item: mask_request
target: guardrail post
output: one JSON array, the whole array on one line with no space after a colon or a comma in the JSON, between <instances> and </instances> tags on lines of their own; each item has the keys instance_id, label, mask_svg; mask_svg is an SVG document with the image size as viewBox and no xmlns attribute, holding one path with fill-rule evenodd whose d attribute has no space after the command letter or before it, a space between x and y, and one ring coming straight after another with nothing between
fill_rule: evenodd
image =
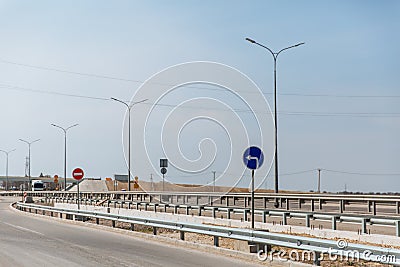
<instances>
[{"instance_id":1,"label":"guardrail post","mask_svg":"<svg viewBox=\"0 0 400 267\"><path fill-rule=\"evenodd\" d=\"M362 229L362 233L366 234L368 233L367 230L367 223L368 219L367 218L363 218L361 219Z\"/></svg>"},{"instance_id":2,"label":"guardrail post","mask_svg":"<svg viewBox=\"0 0 400 267\"><path fill-rule=\"evenodd\" d=\"M288 197L286 200L286 210L290 210L290 205Z\"/></svg>"},{"instance_id":3,"label":"guardrail post","mask_svg":"<svg viewBox=\"0 0 400 267\"><path fill-rule=\"evenodd\" d=\"M282 223L283 225L287 225L287 216L290 214L286 212L285 211L282 215Z\"/></svg>"},{"instance_id":4,"label":"guardrail post","mask_svg":"<svg viewBox=\"0 0 400 267\"><path fill-rule=\"evenodd\" d=\"M134 231L134 223L131 223L130 226L130 230L133 231Z\"/></svg>"},{"instance_id":5,"label":"guardrail post","mask_svg":"<svg viewBox=\"0 0 400 267\"><path fill-rule=\"evenodd\" d=\"M337 216L332 216L332 230L337 230L337 218L338 220Z\"/></svg>"},{"instance_id":6,"label":"guardrail post","mask_svg":"<svg viewBox=\"0 0 400 267\"><path fill-rule=\"evenodd\" d=\"M214 236L214 246L219 247L219 237L218 236Z\"/></svg>"},{"instance_id":7,"label":"guardrail post","mask_svg":"<svg viewBox=\"0 0 400 267\"><path fill-rule=\"evenodd\" d=\"M310 227L310 223L311 215L310 214L306 214L305 219L305 221L306 227Z\"/></svg>"},{"instance_id":8,"label":"guardrail post","mask_svg":"<svg viewBox=\"0 0 400 267\"><path fill-rule=\"evenodd\" d=\"M62 213L60 211L59 216L61 220L62 218Z\"/></svg>"},{"instance_id":9,"label":"guardrail post","mask_svg":"<svg viewBox=\"0 0 400 267\"><path fill-rule=\"evenodd\" d=\"M368 212L371 212L371 202L369 199L367 202L368 208Z\"/></svg>"},{"instance_id":10,"label":"guardrail post","mask_svg":"<svg viewBox=\"0 0 400 267\"><path fill-rule=\"evenodd\" d=\"M202 212L203 206L199 206L198 211L198 216L201 216L202 214Z\"/></svg>"},{"instance_id":11,"label":"guardrail post","mask_svg":"<svg viewBox=\"0 0 400 267\"><path fill-rule=\"evenodd\" d=\"M396 203L396 214L400 214L400 203L398 200Z\"/></svg>"},{"instance_id":12,"label":"guardrail post","mask_svg":"<svg viewBox=\"0 0 400 267\"><path fill-rule=\"evenodd\" d=\"M373 215L376 215L376 201L373 201Z\"/></svg>"},{"instance_id":13,"label":"guardrail post","mask_svg":"<svg viewBox=\"0 0 400 267\"><path fill-rule=\"evenodd\" d=\"M400 237L400 221L395 221L396 235L398 237Z\"/></svg>"},{"instance_id":14,"label":"guardrail post","mask_svg":"<svg viewBox=\"0 0 400 267\"><path fill-rule=\"evenodd\" d=\"M180 240L184 240L185 238L184 239L185 233L184 231L180 231Z\"/></svg>"},{"instance_id":15,"label":"guardrail post","mask_svg":"<svg viewBox=\"0 0 400 267\"><path fill-rule=\"evenodd\" d=\"M157 235L157 227L153 227L153 235Z\"/></svg>"},{"instance_id":16,"label":"guardrail post","mask_svg":"<svg viewBox=\"0 0 400 267\"><path fill-rule=\"evenodd\" d=\"M313 262L315 266L320 266L320 252L314 251L313 256L314 254L314 257Z\"/></svg>"},{"instance_id":17,"label":"guardrail post","mask_svg":"<svg viewBox=\"0 0 400 267\"><path fill-rule=\"evenodd\" d=\"M96 218L96 224L99 224L99 218Z\"/></svg>"},{"instance_id":18,"label":"guardrail post","mask_svg":"<svg viewBox=\"0 0 400 267\"><path fill-rule=\"evenodd\" d=\"M199 203L199 197L200 196L196 195L196 205L200 204Z\"/></svg>"},{"instance_id":19,"label":"guardrail post","mask_svg":"<svg viewBox=\"0 0 400 267\"><path fill-rule=\"evenodd\" d=\"M248 199L245 197L243 197L244 208L247 208L247 203Z\"/></svg>"},{"instance_id":20,"label":"guardrail post","mask_svg":"<svg viewBox=\"0 0 400 267\"><path fill-rule=\"evenodd\" d=\"M302 207L302 199L298 199L298 206L300 210Z\"/></svg>"},{"instance_id":21,"label":"guardrail post","mask_svg":"<svg viewBox=\"0 0 400 267\"><path fill-rule=\"evenodd\" d=\"M226 196L226 206L229 207L229 198L230 197Z\"/></svg>"},{"instance_id":22,"label":"guardrail post","mask_svg":"<svg viewBox=\"0 0 400 267\"><path fill-rule=\"evenodd\" d=\"M340 200L339 205L339 212L342 213L343 213L344 209L344 203L343 205L344 201L342 200Z\"/></svg>"},{"instance_id":23,"label":"guardrail post","mask_svg":"<svg viewBox=\"0 0 400 267\"><path fill-rule=\"evenodd\" d=\"M267 215L269 212L264 210L262 214L262 222L265 223L266 223L267 219L266 221Z\"/></svg>"},{"instance_id":24,"label":"guardrail post","mask_svg":"<svg viewBox=\"0 0 400 267\"><path fill-rule=\"evenodd\" d=\"M174 214L177 214L178 212L178 205L175 205L174 208Z\"/></svg>"},{"instance_id":25,"label":"guardrail post","mask_svg":"<svg viewBox=\"0 0 400 267\"><path fill-rule=\"evenodd\" d=\"M311 199L311 203L310 204L311 208L310 208L313 213L314 211L314 199Z\"/></svg>"},{"instance_id":26,"label":"guardrail post","mask_svg":"<svg viewBox=\"0 0 400 267\"><path fill-rule=\"evenodd\" d=\"M247 221L248 217L248 209L244 209L243 212L243 221Z\"/></svg>"},{"instance_id":27,"label":"guardrail post","mask_svg":"<svg viewBox=\"0 0 400 267\"><path fill-rule=\"evenodd\" d=\"M216 218L216 209L214 206L212 209L212 214L213 218Z\"/></svg>"},{"instance_id":28,"label":"guardrail post","mask_svg":"<svg viewBox=\"0 0 400 267\"><path fill-rule=\"evenodd\" d=\"M231 213L233 209L229 208L227 210L227 219L231 219Z\"/></svg>"},{"instance_id":29,"label":"guardrail post","mask_svg":"<svg viewBox=\"0 0 400 267\"><path fill-rule=\"evenodd\" d=\"M139 207L140 203L138 202L136 202L136 210L139 210Z\"/></svg>"},{"instance_id":30,"label":"guardrail post","mask_svg":"<svg viewBox=\"0 0 400 267\"><path fill-rule=\"evenodd\" d=\"M233 197L233 206L237 205L236 204L236 197Z\"/></svg>"},{"instance_id":31,"label":"guardrail post","mask_svg":"<svg viewBox=\"0 0 400 267\"><path fill-rule=\"evenodd\" d=\"M322 210L323 200L321 199L319 199L319 210Z\"/></svg>"},{"instance_id":32,"label":"guardrail post","mask_svg":"<svg viewBox=\"0 0 400 267\"><path fill-rule=\"evenodd\" d=\"M112 220L112 227L115 228L115 220Z\"/></svg>"},{"instance_id":33,"label":"guardrail post","mask_svg":"<svg viewBox=\"0 0 400 267\"><path fill-rule=\"evenodd\" d=\"M186 206L186 215L189 215L190 213L190 206Z\"/></svg>"},{"instance_id":34,"label":"guardrail post","mask_svg":"<svg viewBox=\"0 0 400 267\"><path fill-rule=\"evenodd\" d=\"M264 197L263 200L263 206L265 210L267 207L267 203L268 199Z\"/></svg>"}]
</instances>

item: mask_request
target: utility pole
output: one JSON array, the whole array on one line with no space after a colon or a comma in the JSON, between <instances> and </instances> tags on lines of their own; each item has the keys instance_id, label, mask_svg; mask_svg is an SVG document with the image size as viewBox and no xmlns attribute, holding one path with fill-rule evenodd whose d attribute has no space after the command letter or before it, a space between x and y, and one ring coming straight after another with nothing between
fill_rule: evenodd
<instances>
[{"instance_id":1,"label":"utility pole","mask_svg":"<svg viewBox=\"0 0 400 267\"><path fill-rule=\"evenodd\" d=\"M131 141L131 116L130 118L131 112L131 108L135 105L146 101L149 99L146 99L129 104L124 101L111 97L111 100L113 100L121 103L126 106L128 113L128 191L131 191L131 147L130 143Z\"/></svg>"},{"instance_id":2,"label":"utility pole","mask_svg":"<svg viewBox=\"0 0 400 267\"><path fill-rule=\"evenodd\" d=\"M153 176L152 172L150 175L151 189L153 192L154 190Z\"/></svg>"},{"instance_id":3,"label":"utility pole","mask_svg":"<svg viewBox=\"0 0 400 267\"><path fill-rule=\"evenodd\" d=\"M66 128L59 126L55 124L51 124L51 125L60 129L63 130L64 134L64 191L66 191L67 185L67 131L71 128L79 125L77 124L75 124L70 126Z\"/></svg>"},{"instance_id":4,"label":"utility pole","mask_svg":"<svg viewBox=\"0 0 400 267\"><path fill-rule=\"evenodd\" d=\"M14 149L9 151L1 150L0 151L4 153L5 153L6 157L6 183L5 190L8 191L9 179L9 175L8 171L9 165L9 154L17 149Z\"/></svg>"},{"instance_id":5,"label":"utility pole","mask_svg":"<svg viewBox=\"0 0 400 267\"><path fill-rule=\"evenodd\" d=\"M320 181L321 183L320 177L321 179L320 173L321 175L321 169L318 169L318 193L322 192L321 191L320 188L321 190L320 185Z\"/></svg>"},{"instance_id":6,"label":"utility pole","mask_svg":"<svg viewBox=\"0 0 400 267\"><path fill-rule=\"evenodd\" d=\"M255 41L255 40L248 38L246 38L247 41L251 43L259 46L269 51L271 54L274 60L274 115L275 137L275 158L274 156L275 164L275 188L274 192L277 193L279 192L278 177L278 131L277 102L277 59L280 53L286 50L300 46L304 44L304 42L293 45L282 49L277 52L272 51L271 49L264 45ZM278 202L276 202L274 207L278 207Z\"/></svg>"},{"instance_id":7,"label":"utility pole","mask_svg":"<svg viewBox=\"0 0 400 267\"><path fill-rule=\"evenodd\" d=\"M216 175L216 171L212 171L213 175L213 192L215 192L215 183Z\"/></svg>"},{"instance_id":8,"label":"utility pole","mask_svg":"<svg viewBox=\"0 0 400 267\"><path fill-rule=\"evenodd\" d=\"M41 139L37 139L35 140L30 142L23 139L18 139L21 141L27 144L28 146L28 160L29 158L28 164L29 162L28 169L28 179L29 177L28 191L31 191L31 144L32 144L39 141Z\"/></svg>"}]
</instances>

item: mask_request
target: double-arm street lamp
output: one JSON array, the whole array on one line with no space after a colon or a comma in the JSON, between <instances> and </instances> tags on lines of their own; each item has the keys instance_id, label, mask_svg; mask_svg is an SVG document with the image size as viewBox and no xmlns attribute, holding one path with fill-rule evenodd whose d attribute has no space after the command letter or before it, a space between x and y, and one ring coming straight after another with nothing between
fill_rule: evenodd
<instances>
[{"instance_id":1,"label":"double-arm street lamp","mask_svg":"<svg viewBox=\"0 0 400 267\"><path fill-rule=\"evenodd\" d=\"M35 140L30 142L22 139L18 139L21 141L27 144L28 146L28 176L29 178L28 191L31 191L31 151L31 144L32 144L39 141L41 139L37 139Z\"/></svg>"},{"instance_id":2,"label":"double-arm street lamp","mask_svg":"<svg viewBox=\"0 0 400 267\"><path fill-rule=\"evenodd\" d=\"M79 125L77 124L75 124L70 126L66 128L64 128L55 124L51 124L51 125L60 129L63 130L64 134L64 190L66 190L67 186L67 180L66 176L67 168L67 131L71 128Z\"/></svg>"},{"instance_id":3,"label":"double-arm street lamp","mask_svg":"<svg viewBox=\"0 0 400 267\"><path fill-rule=\"evenodd\" d=\"M131 191L131 187L130 183L131 179L131 158L130 147L131 147L130 143L130 139L131 135L130 132L131 128L130 124L131 120L130 118L131 108L135 105L146 101L149 99L146 99L129 104L128 103L118 99L111 97L112 100L119 102L125 105L128 111L128 191Z\"/></svg>"},{"instance_id":4,"label":"double-arm street lamp","mask_svg":"<svg viewBox=\"0 0 400 267\"><path fill-rule=\"evenodd\" d=\"M0 151L4 153L5 153L6 157L6 183L5 190L8 191L9 177L8 171L9 155L10 153L16 150L17 149L14 149L9 151L1 150Z\"/></svg>"},{"instance_id":5,"label":"double-arm street lamp","mask_svg":"<svg viewBox=\"0 0 400 267\"><path fill-rule=\"evenodd\" d=\"M255 41L249 38L246 38L246 40L253 44L255 44L259 46L264 48L270 52L273 57L274 61L274 109L275 131L275 193L279 193L278 178L278 127L277 106L277 81L276 77L277 71L276 72L277 59L280 53L286 50L297 47L304 44L304 42L293 45L282 49L277 52L273 52L271 49L266 46Z\"/></svg>"}]
</instances>

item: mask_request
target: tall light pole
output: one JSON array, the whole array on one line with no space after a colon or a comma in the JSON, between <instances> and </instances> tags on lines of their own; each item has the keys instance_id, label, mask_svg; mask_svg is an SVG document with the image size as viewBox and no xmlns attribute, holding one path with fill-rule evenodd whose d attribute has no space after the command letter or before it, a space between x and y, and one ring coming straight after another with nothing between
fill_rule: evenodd
<instances>
[{"instance_id":1,"label":"tall light pole","mask_svg":"<svg viewBox=\"0 0 400 267\"><path fill-rule=\"evenodd\" d=\"M67 187L66 188L67 180L66 176L67 162L67 131L71 128L79 125L80 124L75 124L70 126L66 128L64 128L55 124L51 124L51 125L60 129L63 130L64 134L64 191L65 191Z\"/></svg>"},{"instance_id":2,"label":"tall light pole","mask_svg":"<svg viewBox=\"0 0 400 267\"><path fill-rule=\"evenodd\" d=\"M215 192L215 185L216 171L212 171L213 175L213 192Z\"/></svg>"},{"instance_id":3,"label":"tall light pole","mask_svg":"<svg viewBox=\"0 0 400 267\"><path fill-rule=\"evenodd\" d=\"M318 189L317 190L319 194L321 191L321 169L318 169Z\"/></svg>"},{"instance_id":4,"label":"tall light pole","mask_svg":"<svg viewBox=\"0 0 400 267\"><path fill-rule=\"evenodd\" d=\"M146 101L149 99L146 99L129 104L128 103L118 99L111 97L112 100L119 102L125 105L128 111L128 191L131 191L131 187L130 183L131 179L131 158L130 147L131 147L130 143L130 139L131 135L130 132L131 128L130 123L131 119L130 118L131 108L135 105Z\"/></svg>"},{"instance_id":5,"label":"tall light pole","mask_svg":"<svg viewBox=\"0 0 400 267\"><path fill-rule=\"evenodd\" d=\"M31 191L31 151L30 153L31 149L31 144L32 144L39 141L41 139L37 139L35 140L30 142L22 139L18 139L21 141L27 144L28 146L28 158L29 162L28 171L29 182L28 187L28 191Z\"/></svg>"},{"instance_id":6,"label":"tall light pole","mask_svg":"<svg viewBox=\"0 0 400 267\"><path fill-rule=\"evenodd\" d=\"M8 190L9 176L8 171L9 155L12 152L16 150L17 149L14 149L9 151L1 150L0 151L6 154L6 186L5 188L7 192Z\"/></svg>"},{"instance_id":7,"label":"tall light pole","mask_svg":"<svg viewBox=\"0 0 400 267\"><path fill-rule=\"evenodd\" d=\"M277 73L276 68L277 62L277 58L280 53L284 51L304 44L304 42L293 45L282 49L277 52L274 52L269 48L264 45L257 42L249 38L246 38L246 40L253 44L255 44L262 47L266 49L270 52L273 57L274 61L274 109L275 131L275 193L279 193L278 176L278 128L277 107L277 82L276 75Z\"/></svg>"}]
</instances>

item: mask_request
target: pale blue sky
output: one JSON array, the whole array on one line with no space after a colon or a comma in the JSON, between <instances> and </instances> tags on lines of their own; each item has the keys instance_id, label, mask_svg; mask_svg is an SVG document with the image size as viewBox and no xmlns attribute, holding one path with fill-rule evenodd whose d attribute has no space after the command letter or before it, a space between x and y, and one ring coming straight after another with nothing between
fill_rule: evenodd
<instances>
[{"instance_id":1,"label":"pale blue sky","mask_svg":"<svg viewBox=\"0 0 400 267\"><path fill-rule=\"evenodd\" d=\"M24 175L24 158L27 154L27 147L17 139L42 139L32 146L32 174L63 174L63 140L61 131L50 126L52 122L66 127L75 123L81 124L69 132L68 174L75 165L84 168L88 176L107 177L126 171L121 141L124 106L110 101L71 97L38 92L44 91L104 98L114 97L129 100L141 83L154 74L169 66L190 61L214 61L234 67L250 77L262 90L272 108L273 76L273 60L268 52L245 41L248 36L275 50L300 42L306 42L303 46L283 52L278 58L279 158L281 174L320 168L368 175L353 175L322 171L322 190L343 191L345 184L352 191L400 191L399 175L369 175L376 174L400 174L399 160L400 156L400 92L399 88L400 50L400 2L394 1L106 1L0 1L0 124L2 128L0 138L0 149L18 148L10 157L10 174ZM317 171L300 174L281 176L281 189L304 190L316 189ZM137 82L101 78L40 69L7 63L4 61L81 73L86 73L132 80ZM211 182L211 170L222 171L223 166L216 164L199 177L199 182ZM139 170L133 173L146 180L154 170ZM0 175L4 174L5 157L0 154ZM178 182L184 182L187 174L168 172L182 178ZM271 177L267 181L267 188L274 186ZM140 162L132 162L133 169L138 169ZM192 92L182 96L193 97L196 93ZM190 151L191 144L183 150Z\"/></svg>"}]
</instances>

